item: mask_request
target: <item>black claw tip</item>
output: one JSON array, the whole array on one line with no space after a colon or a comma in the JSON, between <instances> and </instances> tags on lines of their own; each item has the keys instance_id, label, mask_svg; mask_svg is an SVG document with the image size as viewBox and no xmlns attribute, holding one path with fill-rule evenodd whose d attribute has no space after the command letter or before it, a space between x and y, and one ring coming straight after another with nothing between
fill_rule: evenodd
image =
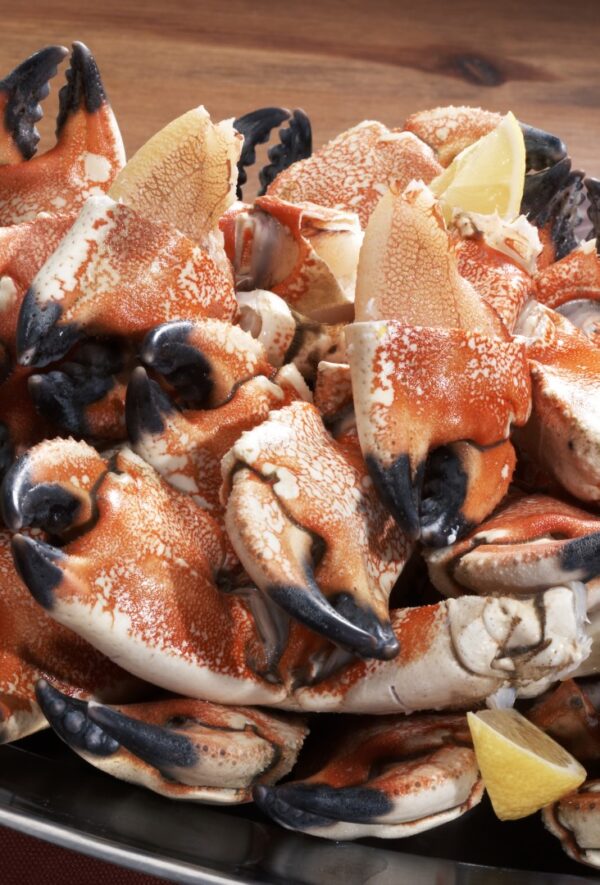
<instances>
[{"instance_id":1,"label":"black claw tip","mask_svg":"<svg viewBox=\"0 0 600 885\"><path fill-rule=\"evenodd\" d=\"M171 414L176 409L168 396L156 382L152 381L142 367L138 367L132 374L127 389L125 407L125 416L128 435L133 444L140 442L146 434L159 434L163 432L165 427L164 416Z\"/></svg>"},{"instance_id":2,"label":"black claw tip","mask_svg":"<svg viewBox=\"0 0 600 885\"><path fill-rule=\"evenodd\" d=\"M596 249L600 252L600 180L591 177L587 177L584 182L588 200L588 209L587 214L592 226L590 233L589 238L597 237Z\"/></svg>"},{"instance_id":3,"label":"black claw tip","mask_svg":"<svg viewBox=\"0 0 600 885\"><path fill-rule=\"evenodd\" d=\"M562 549L560 562L563 569L572 575L572 579L587 582L600 575L600 532L569 540Z\"/></svg>"},{"instance_id":4,"label":"black claw tip","mask_svg":"<svg viewBox=\"0 0 600 885\"><path fill-rule=\"evenodd\" d=\"M399 648L395 635L391 641L382 624L374 618L370 620L364 610L360 611L360 623L355 623L344 616L343 611L339 611L323 596L318 587L313 581L309 581L309 588L280 585L268 587L266 592L271 599L292 617L337 645L361 657L387 660L396 655ZM352 616L356 615L357 606L342 602L341 608L348 608ZM343 600L349 599L346 594L340 594Z\"/></svg>"},{"instance_id":5,"label":"black claw tip","mask_svg":"<svg viewBox=\"0 0 600 885\"><path fill-rule=\"evenodd\" d=\"M14 452L11 438L9 428L4 422L0 421L0 481L9 469L14 457Z\"/></svg>"},{"instance_id":6,"label":"black claw tip","mask_svg":"<svg viewBox=\"0 0 600 885\"><path fill-rule=\"evenodd\" d=\"M461 511L467 494L468 477L458 457L450 448L441 447L430 454L427 462L421 495L420 519L421 527L421 540L428 546L438 547L453 543L467 531L468 525Z\"/></svg>"},{"instance_id":7,"label":"black claw tip","mask_svg":"<svg viewBox=\"0 0 600 885\"><path fill-rule=\"evenodd\" d=\"M12 539L12 550L15 566L21 578L37 602L47 609L51 609L54 603L54 592L61 582L63 574L61 569L55 563L60 562L64 557L60 550L46 543L36 539L17 534Z\"/></svg>"},{"instance_id":8,"label":"black claw tip","mask_svg":"<svg viewBox=\"0 0 600 885\"><path fill-rule=\"evenodd\" d=\"M253 165L256 161L256 146L267 142L272 129L290 118L290 111L284 108L274 107L266 107L248 113L234 120L233 127L245 137L238 167L237 197L242 200L242 187L247 182L246 167Z\"/></svg>"},{"instance_id":9,"label":"black claw tip","mask_svg":"<svg viewBox=\"0 0 600 885\"><path fill-rule=\"evenodd\" d=\"M367 455L366 464L379 496L382 501L409 538L414 540L420 537L420 521L419 517L420 499L420 489L424 464L419 467L415 476L413 476L408 456L401 456L389 467L382 466L378 460L371 455Z\"/></svg>"},{"instance_id":10,"label":"black claw tip","mask_svg":"<svg viewBox=\"0 0 600 885\"><path fill-rule=\"evenodd\" d=\"M35 125L43 116L40 103L49 93L48 81L56 75L58 66L68 53L67 49L61 46L48 46L28 58L12 71L4 80L0 81L0 92L5 92L7 99L4 114L4 127L11 135L24 160L28 160L35 154L40 137Z\"/></svg>"},{"instance_id":11,"label":"black claw tip","mask_svg":"<svg viewBox=\"0 0 600 885\"><path fill-rule=\"evenodd\" d=\"M310 121L304 111L297 109L293 112L288 127L279 131L280 143L269 149L268 154L270 162L259 171L259 178L261 186L260 194L265 193L268 187L279 173L296 162L310 157L312 153L312 131Z\"/></svg>"},{"instance_id":12,"label":"black claw tip","mask_svg":"<svg viewBox=\"0 0 600 885\"><path fill-rule=\"evenodd\" d=\"M71 697L57 690L42 678L36 685L35 692L38 703L51 726L61 739L71 747L96 756L103 757L112 755L119 750L119 743L111 736L107 734L94 722L88 717L88 703Z\"/></svg>"},{"instance_id":13,"label":"black claw tip","mask_svg":"<svg viewBox=\"0 0 600 885\"><path fill-rule=\"evenodd\" d=\"M107 733L133 754L167 775L170 769L194 766L198 761L197 751L186 736L160 726L150 724L130 717L109 707L92 703L88 709L89 717Z\"/></svg>"},{"instance_id":14,"label":"black claw tip","mask_svg":"<svg viewBox=\"0 0 600 885\"><path fill-rule=\"evenodd\" d=\"M397 656L400 648L398 640L389 621L381 621L373 611L358 604L354 598L348 593L340 593L328 599L330 603L341 616L364 631L372 637L375 645L375 652L370 655L382 660L390 660Z\"/></svg>"},{"instance_id":15,"label":"black claw tip","mask_svg":"<svg viewBox=\"0 0 600 885\"><path fill-rule=\"evenodd\" d=\"M17 325L16 342L19 363L25 366L42 367L63 357L81 336L81 330L74 324L56 325L62 312L59 304L53 302L42 308L37 304L34 290L30 288L27 292L22 304Z\"/></svg>"},{"instance_id":16,"label":"black claw tip","mask_svg":"<svg viewBox=\"0 0 600 885\"><path fill-rule=\"evenodd\" d=\"M67 84L60 89L59 96L59 108L56 131L57 137L62 130L69 116L77 112L83 104L87 113L94 113L101 107L106 100L106 95L97 65L89 49L82 42L75 42L72 47L70 66L66 73Z\"/></svg>"},{"instance_id":17,"label":"black claw tip","mask_svg":"<svg viewBox=\"0 0 600 885\"><path fill-rule=\"evenodd\" d=\"M162 375L174 387L190 408L204 408L213 388L210 363L202 353L188 341L193 328L191 322L175 321L158 326L147 335L143 343L140 356L144 363Z\"/></svg>"},{"instance_id":18,"label":"black claw tip","mask_svg":"<svg viewBox=\"0 0 600 885\"><path fill-rule=\"evenodd\" d=\"M531 170L541 170L554 165L564 159L567 155L567 150L565 144L559 137L540 129L521 123L521 129L523 133L526 151L526 169Z\"/></svg>"},{"instance_id":19,"label":"black claw tip","mask_svg":"<svg viewBox=\"0 0 600 885\"><path fill-rule=\"evenodd\" d=\"M552 166L539 172L526 176L523 196L520 213L527 215L530 221L540 228L548 228L554 245L554 259L558 260L571 252L578 245L575 230L581 220L580 206L584 199L583 181L584 173L571 169L571 160L565 157Z\"/></svg>"},{"instance_id":20,"label":"black claw tip","mask_svg":"<svg viewBox=\"0 0 600 885\"><path fill-rule=\"evenodd\" d=\"M366 787L344 787L336 788L324 783L292 784L280 785L274 788L280 799L284 800L288 806L332 821L344 821L360 823L372 823L390 813L394 806L385 794L378 790Z\"/></svg>"},{"instance_id":21,"label":"black claw tip","mask_svg":"<svg viewBox=\"0 0 600 885\"><path fill-rule=\"evenodd\" d=\"M336 822L330 818L308 812L289 804L281 794L281 787L269 787L262 785L256 785L253 790L253 798L258 807L267 815L281 825L290 829L295 829L303 831L313 829L317 830L333 826Z\"/></svg>"},{"instance_id":22,"label":"black claw tip","mask_svg":"<svg viewBox=\"0 0 600 885\"><path fill-rule=\"evenodd\" d=\"M2 488L0 507L5 524L13 531L17 531L24 527L40 528L52 534L64 531L73 525L81 506L81 500L58 483L31 483L29 468L29 457L26 452L12 466L7 473Z\"/></svg>"},{"instance_id":23,"label":"black claw tip","mask_svg":"<svg viewBox=\"0 0 600 885\"><path fill-rule=\"evenodd\" d=\"M42 375L32 375L28 382L29 393L38 412L63 430L76 436L89 434L86 412L87 406L98 402L112 390L115 380L112 372L118 371L122 366L118 363L102 361L100 348L96 348L98 360L87 364L79 362L68 362L63 364L60 370L52 371Z\"/></svg>"}]
</instances>

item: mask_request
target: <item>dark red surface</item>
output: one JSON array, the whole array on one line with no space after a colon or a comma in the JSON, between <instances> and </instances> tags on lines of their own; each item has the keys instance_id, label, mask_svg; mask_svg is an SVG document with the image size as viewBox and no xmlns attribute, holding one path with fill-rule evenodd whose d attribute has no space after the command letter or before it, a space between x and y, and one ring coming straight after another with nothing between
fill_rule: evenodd
<instances>
[{"instance_id":1,"label":"dark red surface","mask_svg":"<svg viewBox=\"0 0 600 885\"><path fill-rule=\"evenodd\" d=\"M5 828L0 828L0 857L2 861L0 876L1 885L68 885L168 885L167 880L136 872L91 858Z\"/></svg>"}]
</instances>

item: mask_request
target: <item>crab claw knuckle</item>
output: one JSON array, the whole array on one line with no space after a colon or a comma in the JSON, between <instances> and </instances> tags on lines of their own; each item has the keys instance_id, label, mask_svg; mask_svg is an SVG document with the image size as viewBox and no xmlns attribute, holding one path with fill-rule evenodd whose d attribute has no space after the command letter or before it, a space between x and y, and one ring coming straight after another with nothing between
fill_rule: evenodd
<instances>
[{"instance_id":1,"label":"crab claw knuckle","mask_svg":"<svg viewBox=\"0 0 600 885\"><path fill-rule=\"evenodd\" d=\"M19 458L7 472L2 487L1 507L5 522L14 531L26 527L41 528L52 534L60 534L76 526L82 526L92 519L95 511L93 488L96 481L105 469L104 462L88 444L70 440L56 439L43 441Z\"/></svg>"},{"instance_id":2,"label":"crab claw knuckle","mask_svg":"<svg viewBox=\"0 0 600 885\"><path fill-rule=\"evenodd\" d=\"M600 789L600 781L596 779L588 779L579 789L568 794L542 810L542 819L547 829L560 840L564 850L572 859L596 868L600 867L599 811L598 796Z\"/></svg>"},{"instance_id":3,"label":"crab claw knuckle","mask_svg":"<svg viewBox=\"0 0 600 885\"><path fill-rule=\"evenodd\" d=\"M227 503L226 523L231 540L244 566L260 588L297 619L333 641L364 656L390 658L397 652L397 641L389 624L387 597L410 549L405 537L393 525L376 498L356 447L344 449L327 435L317 410L307 403L298 402L272 413L268 421L242 435L223 460L223 496ZM348 555L354 548L356 556Z\"/></svg>"}]
</instances>

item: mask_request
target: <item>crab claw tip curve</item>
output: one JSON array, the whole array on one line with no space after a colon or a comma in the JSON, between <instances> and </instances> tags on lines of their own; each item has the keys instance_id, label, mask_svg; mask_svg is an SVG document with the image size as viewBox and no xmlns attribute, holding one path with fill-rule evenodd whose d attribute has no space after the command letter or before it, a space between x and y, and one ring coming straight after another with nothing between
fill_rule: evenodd
<instances>
[{"instance_id":1,"label":"crab claw tip curve","mask_svg":"<svg viewBox=\"0 0 600 885\"><path fill-rule=\"evenodd\" d=\"M32 595L41 606L47 609L52 609L54 602L54 592L62 580L63 571L55 564L63 559L63 555L59 550L44 542L18 534L13 537L11 545L14 563L18 573Z\"/></svg>"}]
</instances>

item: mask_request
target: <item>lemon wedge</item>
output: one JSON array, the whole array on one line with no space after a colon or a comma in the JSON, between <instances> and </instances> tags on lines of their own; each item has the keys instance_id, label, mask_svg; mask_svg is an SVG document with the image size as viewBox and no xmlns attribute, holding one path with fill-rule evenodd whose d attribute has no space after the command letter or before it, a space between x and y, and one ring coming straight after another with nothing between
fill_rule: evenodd
<instances>
[{"instance_id":1,"label":"lemon wedge","mask_svg":"<svg viewBox=\"0 0 600 885\"><path fill-rule=\"evenodd\" d=\"M431 182L430 188L437 197L441 199L444 215L450 220L453 210L490 214L497 213L506 220L512 220L519 214L524 186L526 151L522 131L515 116L509 111L495 129L458 154L447 169Z\"/></svg>"},{"instance_id":2,"label":"lemon wedge","mask_svg":"<svg viewBox=\"0 0 600 885\"><path fill-rule=\"evenodd\" d=\"M237 179L237 164L244 138L234 129L231 121L212 122L206 109L200 106L176 118L148 140L133 156L115 179L109 191L110 198L124 203L147 217L172 224L189 237L199 241L217 226L219 219L235 200L235 187Z\"/></svg>"},{"instance_id":3,"label":"lemon wedge","mask_svg":"<svg viewBox=\"0 0 600 885\"><path fill-rule=\"evenodd\" d=\"M515 710L499 709L467 714L468 721L478 765L496 815L502 820L522 818L557 800L583 783L587 776L585 769L564 748Z\"/></svg>"}]
</instances>

